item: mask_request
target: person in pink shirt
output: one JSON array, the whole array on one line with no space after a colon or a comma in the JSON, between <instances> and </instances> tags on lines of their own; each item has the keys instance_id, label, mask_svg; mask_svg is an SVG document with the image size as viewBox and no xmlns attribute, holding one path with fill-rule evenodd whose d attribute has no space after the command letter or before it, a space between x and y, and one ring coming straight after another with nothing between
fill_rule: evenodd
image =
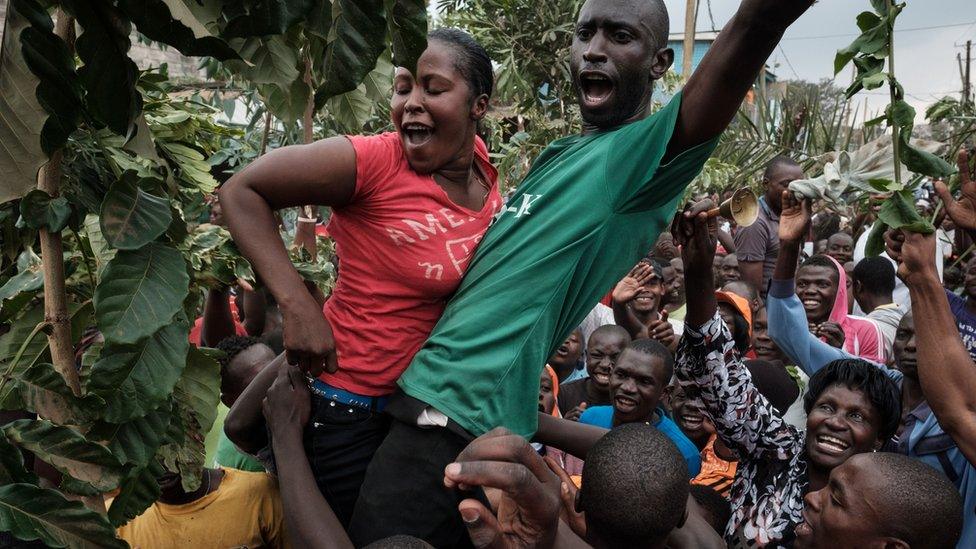
<instances>
[{"instance_id":1,"label":"person in pink shirt","mask_svg":"<svg viewBox=\"0 0 976 549\"><path fill-rule=\"evenodd\" d=\"M502 202L486 147L475 131L487 111L494 78L488 53L467 34L454 28L433 31L414 75L400 67L395 74L391 110L394 131L373 136L339 136L309 144L284 147L264 155L227 182L220 190L220 201L233 238L278 303L283 316L283 338L289 364L298 364L310 377L313 407L304 442L318 485L343 524L348 524L368 463L386 433L389 421L381 413L403 370L427 338L464 275L469 260ZM310 204L326 205L334 208L328 226L341 264L340 276L324 310L314 301L288 257L274 220L273 210ZM226 433L242 449L254 453L267 443L260 420L260 402L275 375L271 371L255 381L228 416Z\"/></svg>"}]
</instances>

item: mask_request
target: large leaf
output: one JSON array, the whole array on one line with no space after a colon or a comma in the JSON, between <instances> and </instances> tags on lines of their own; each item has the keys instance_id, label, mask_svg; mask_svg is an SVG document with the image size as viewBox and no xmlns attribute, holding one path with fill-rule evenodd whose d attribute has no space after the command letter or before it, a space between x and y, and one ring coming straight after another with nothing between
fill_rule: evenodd
<instances>
[{"instance_id":1,"label":"large leaf","mask_svg":"<svg viewBox=\"0 0 976 549\"><path fill-rule=\"evenodd\" d=\"M116 250L111 248L102 233L101 229L99 216L92 214L86 216L83 225L83 232L88 239L95 261L99 280L103 270L116 254Z\"/></svg>"},{"instance_id":2,"label":"large leaf","mask_svg":"<svg viewBox=\"0 0 976 549\"><path fill-rule=\"evenodd\" d=\"M0 437L0 485L4 485L19 482L36 483L37 479L36 475L26 469L21 450L9 442L5 436Z\"/></svg>"},{"instance_id":3,"label":"large leaf","mask_svg":"<svg viewBox=\"0 0 976 549\"><path fill-rule=\"evenodd\" d=\"M154 460L149 467L137 469L124 480L120 492L112 501L107 514L109 521L117 527L140 515L159 498L161 492L157 480L165 471Z\"/></svg>"},{"instance_id":4,"label":"large leaf","mask_svg":"<svg viewBox=\"0 0 976 549\"><path fill-rule=\"evenodd\" d=\"M1 428L11 442L35 454L38 458L77 480L89 483L100 491L105 492L115 489L118 485L123 473L122 466L106 447L89 441L78 432L70 428L57 425L45 420L31 420L25 419L12 422Z\"/></svg>"},{"instance_id":5,"label":"large leaf","mask_svg":"<svg viewBox=\"0 0 976 549\"><path fill-rule=\"evenodd\" d=\"M283 88L287 88L296 80L300 80L301 73L298 69L299 51L295 44L289 43L286 36L277 35L261 38L249 38L245 40L237 40L233 42L240 53L241 57L249 61L250 65L232 62L227 65L238 71L252 84L276 84Z\"/></svg>"},{"instance_id":6,"label":"large leaf","mask_svg":"<svg viewBox=\"0 0 976 549\"><path fill-rule=\"evenodd\" d=\"M392 43L393 61L396 66L404 67L412 73L416 74L416 62L427 47L427 11L426 0L388 0L389 33Z\"/></svg>"},{"instance_id":7,"label":"large leaf","mask_svg":"<svg viewBox=\"0 0 976 549\"><path fill-rule=\"evenodd\" d=\"M100 221L101 225L101 233L109 245L117 249L132 250L142 247L162 235L172 220L169 201L144 191L141 187L151 185L153 181L137 179L134 173L128 172L111 187L102 204Z\"/></svg>"},{"instance_id":8,"label":"large leaf","mask_svg":"<svg viewBox=\"0 0 976 549\"><path fill-rule=\"evenodd\" d=\"M31 484L20 483L0 486L0 531L8 531L21 540L40 540L51 547L94 548L126 548L127 544L115 537L115 531L106 518L85 507L81 502L68 500L55 490L40 488Z\"/></svg>"},{"instance_id":9,"label":"large leaf","mask_svg":"<svg viewBox=\"0 0 976 549\"><path fill-rule=\"evenodd\" d=\"M344 131L354 134L362 132L363 128L373 111L373 102L367 97L365 85L361 85L354 90L328 99L326 103L329 112L341 126Z\"/></svg>"},{"instance_id":10,"label":"large leaf","mask_svg":"<svg viewBox=\"0 0 976 549\"><path fill-rule=\"evenodd\" d=\"M133 464L139 467L144 467L150 464L154 455L163 441L171 420L171 408L168 402L161 407L131 421L122 424L102 423L95 426L88 434L88 438L105 443L119 461L124 464Z\"/></svg>"},{"instance_id":11,"label":"large leaf","mask_svg":"<svg viewBox=\"0 0 976 549\"><path fill-rule=\"evenodd\" d=\"M40 417L62 425L84 425L99 416L102 399L93 395L82 397L75 396L61 374L49 363L38 363L28 369L12 382L22 409L35 413Z\"/></svg>"},{"instance_id":12,"label":"large leaf","mask_svg":"<svg viewBox=\"0 0 976 549\"><path fill-rule=\"evenodd\" d=\"M185 319L168 324L156 333L136 344L121 345L107 344L103 349L99 359L92 367L88 386L88 390L103 397L106 402L104 418L111 423L121 423L133 420L158 407L171 394L184 368L189 345L187 336L189 326Z\"/></svg>"},{"instance_id":13,"label":"large leaf","mask_svg":"<svg viewBox=\"0 0 976 549\"><path fill-rule=\"evenodd\" d=\"M162 243L151 243L137 250L121 250L105 268L102 279L95 291L94 301L97 322L108 344L132 344L144 339L172 321L188 291L189 278L184 260L178 251Z\"/></svg>"},{"instance_id":14,"label":"large leaf","mask_svg":"<svg viewBox=\"0 0 976 549\"><path fill-rule=\"evenodd\" d=\"M314 4L314 0L246 0L224 3L224 13L229 20L221 33L227 37L242 37L275 35L282 34L296 23L305 19Z\"/></svg>"},{"instance_id":15,"label":"large leaf","mask_svg":"<svg viewBox=\"0 0 976 549\"><path fill-rule=\"evenodd\" d=\"M43 286L43 278L42 263L39 257L28 247L18 258L18 274L10 278L0 289L0 301L10 299L24 292L32 292L39 289Z\"/></svg>"},{"instance_id":16,"label":"large leaf","mask_svg":"<svg viewBox=\"0 0 976 549\"><path fill-rule=\"evenodd\" d=\"M8 3L0 62L0 142L4 143L0 151L0 203L19 197L36 186L37 171L47 160L47 155L63 146L69 134L76 128L80 118L80 102L73 58L64 43L53 34L53 24L47 12L33 0L13 0Z\"/></svg>"},{"instance_id":17,"label":"large leaf","mask_svg":"<svg viewBox=\"0 0 976 549\"><path fill-rule=\"evenodd\" d=\"M296 79L285 89L276 84L265 84L257 86L258 91L266 106L274 116L285 124L291 126L301 119L305 110L310 90L307 84L301 79Z\"/></svg>"},{"instance_id":18,"label":"large leaf","mask_svg":"<svg viewBox=\"0 0 976 549\"><path fill-rule=\"evenodd\" d=\"M82 83L87 91L86 98L89 111L116 133L128 137L134 128L134 122L142 107L142 97L136 88L139 72L135 64L129 57L131 25L125 15L111 3L104 0L64 0L63 5L75 15L77 21L83 29L76 42L76 50L83 63L78 73Z\"/></svg>"},{"instance_id":19,"label":"large leaf","mask_svg":"<svg viewBox=\"0 0 976 549\"><path fill-rule=\"evenodd\" d=\"M377 59L386 48L385 38L387 29L383 0L333 0L333 25L328 46L323 57L320 81L324 82L315 93L317 101L354 90L375 66Z\"/></svg>"},{"instance_id":20,"label":"large leaf","mask_svg":"<svg viewBox=\"0 0 976 549\"><path fill-rule=\"evenodd\" d=\"M879 220L889 227L897 229L903 228L910 231L926 234L934 233L934 228L930 222L919 215L912 202L910 191L900 191L892 194L890 198L884 201L878 213Z\"/></svg>"},{"instance_id":21,"label":"large leaf","mask_svg":"<svg viewBox=\"0 0 976 549\"><path fill-rule=\"evenodd\" d=\"M120 0L119 6L133 22L141 33L149 38L172 46L185 55L190 56L211 56L223 61L239 58L238 54L223 40L213 35L193 13L182 0Z\"/></svg>"},{"instance_id":22,"label":"large leaf","mask_svg":"<svg viewBox=\"0 0 976 549\"><path fill-rule=\"evenodd\" d=\"M20 209L22 218L27 226L36 229L46 229L52 232L60 232L67 224L71 214L71 209L65 196L53 197L46 192L39 189L35 189L27 193L20 202Z\"/></svg>"}]
</instances>

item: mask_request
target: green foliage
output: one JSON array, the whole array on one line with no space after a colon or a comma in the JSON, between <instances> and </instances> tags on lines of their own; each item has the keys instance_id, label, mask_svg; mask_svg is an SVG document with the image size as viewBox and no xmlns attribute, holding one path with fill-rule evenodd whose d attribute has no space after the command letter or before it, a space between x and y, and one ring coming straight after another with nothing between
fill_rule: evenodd
<instances>
[{"instance_id":1,"label":"green foliage","mask_svg":"<svg viewBox=\"0 0 976 549\"><path fill-rule=\"evenodd\" d=\"M129 171L111 187L103 202L100 215L101 233L107 244L113 248L125 250L136 250L158 238L172 222L169 201L144 191L141 187L150 185L152 181L147 179L140 180L134 172Z\"/></svg>"},{"instance_id":2,"label":"green foliage","mask_svg":"<svg viewBox=\"0 0 976 549\"><path fill-rule=\"evenodd\" d=\"M114 537L114 530L106 518L86 508L79 501L70 501L54 490L41 488L32 484L19 483L0 486L0 531L6 531L23 540L39 540L51 547L94 548L124 548L128 545Z\"/></svg>"},{"instance_id":3,"label":"green foliage","mask_svg":"<svg viewBox=\"0 0 976 549\"><path fill-rule=\"evenodd\" d=\"M71 210L66 198L62 196L53 198L46 192L36 189L26 194L20 201L20 212L25 224L34 229L46 229L53 232L60 232L67 224L71 214Z\"/></svg>"}]
</instances>

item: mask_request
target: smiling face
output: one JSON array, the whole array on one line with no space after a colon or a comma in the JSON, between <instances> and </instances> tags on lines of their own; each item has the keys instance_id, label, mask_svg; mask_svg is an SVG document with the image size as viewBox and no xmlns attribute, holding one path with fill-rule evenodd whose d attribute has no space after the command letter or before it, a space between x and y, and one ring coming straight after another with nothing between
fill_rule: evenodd
<instances>
[{"instance_id":1,"label":"smiling face","mask_svg":"<svg viewBox=\"0 0 976 549\"><path fill-rule=\"evenodd\" d=\"M627 342L620 334L595 332L588 341L586 366L590 381L603 392L609 391L611 373L621 353Z\"/></svg>"},{"instance_id":2,"label":"smiling face","mask_svg":"<svg viewBox=\"0 0 976 549\"><path fill-rule=\"evenodd\" d=\"M880 421L879 414L863 391L851 389L843 385L835 384L824 390L816 400L807 417L806 450L810 465L824 471L830 471L854 455L879 449L883 441L879 441Z\"/></svg>"},{"instance_id":3,"label":"smiling face","mask_svg":"<svg viewBox=\"0 0 976 549\"><path fill-rule=\"evenodd\" d=\"M854 243L852 237L846 233L841 232L833 234L828 238L827 245L826 254L834 258L842 265L853 260L853 253Z\"/></svg>"},{"instance_id":4,"label":"smiling face","mask_svg":"<svg viewBox=\"0 0 976 549\"><path fill-rule=\"evenodd\" d=\"M664 292L664 302L669 305L679 305L684 303L683 280L678 276L677 272L673 266L669 264L662 269Z\"/></svg>"},{"instance_id":5,"label":"smiling face","mask_svg":"<svg viewBox=\"0 0 976 549\"><path fill-rule=\"evenodd\" d=\"M753 334L752 345L756 355L758 360L786 362L786 358L784 354L768 335L768 318L766 308L762 307L756 313L753 318Z\"/></svg>"},{"instance_id":6,"label":"smiling face","mask_svg":"<svg viewBox=\"0 0 976 549\"><path fill-rule=\"evenodd\" d=\"M641 288L636 295L634 299L630 304L634 311L641 313L648 313L660 310L660 303L665 293L665 287L661 278L654 274Z\"/></svg>"},{"instance_id":7,"label":"smiling face","mask_svg":"<svg viewBox=\"0 0 976 549\"><path fill-rule=\"evenodd\" d=\"M722 260L721 267L721 274L725 284L726 283L740 280L740 275L737 257L735 254L729 254Z\"/></svg>"},{"instance_id":8,"label":"smiling face","mask_svg":"<svg viewBox=\"0 0 976 549\"><path fill-rule=\"evenodd\" d=\"M878 530L878 525L884 524L887 517L881 511L884 506L875 487L889 481L870 462L867 455L853 457L832 471L827 485L820 490L808 493L804 499L803 522L795 528L796 540L794 546L798 549L833 549L839 547L890 547L885 544L876 544L883 536Z\"/></svg>"},{"instance_id":9,"label":"smiling face","mask_svg":"<svg viewBox=\"0 0 976 549\"><path fill-rule=\"evenodd\" d=\"M836 270L825 266L811 266L802 266L796 273L796 293L803 305L809 323L821 323L828 319L837 294L839 276Z\"/></svg>"},{"instance_id":10,"label":"smiling face","mask_svg":"<svg viewBox=\"0 0 976 549\"><path fill-rule=\"evenodd\" d=\"M650 355L628 348L620 355L610 377L610 391L614 412L614 425L629 423L650 421L669 380L665 379L665 364L660 357Z\"/></svg>"},{"instance_id":11,"label":"smiling face","mask_svg":"<svg viewBox=\"0 0 976 549\"><path fill-rule=\"evenodd\" d=\"M671 410L675 422L686 436L701 448L705 446L712 433L708 420L704 412L704 405L700 397L700 390L693 386L681 386L674 383L670 395Z\"/></svg>"},{"instance_id":12,"label":"smiling face","mask_svg":"<svg viewBox=\"0 0 976 549\"><path fill-rule=\"evenodd\" d=\"M893 352L896 368L906 376L918 380L915 329L913 316L910 312L903 316L897 329L893 343Z\"/></svg>"},{"instance_id":13,"label":"smiling face","mask_svg":"<svg viewBox=\"0 0 976 549\"><path fill-rule=\"evenodd\" d=\"M613 128L623 123L642 118L648 114L654 81L662 77L673 61L673 51L665 47L669 24L663 3L656 0L588 0L580 11L571 48L570 68L583 119L589 125L601 129Z\"/></svg>"},{"instance_id":14,"label":"smiling face","mask_svg":"<svg viewBox=\"0 0 976 549\"><path fill-rule=\"evenodd\" d=\"M394 93L391 103L392 120L399 134L406 157L412 169L423 174L431 173L465 160L470 161L477 121L485 114L488 100L487 96L472 97L471 89L456 66L456 53L450 45L433 39L418 61L416 79L404 68L398 68L394 78Z\"/></svg>"}]
</instances>

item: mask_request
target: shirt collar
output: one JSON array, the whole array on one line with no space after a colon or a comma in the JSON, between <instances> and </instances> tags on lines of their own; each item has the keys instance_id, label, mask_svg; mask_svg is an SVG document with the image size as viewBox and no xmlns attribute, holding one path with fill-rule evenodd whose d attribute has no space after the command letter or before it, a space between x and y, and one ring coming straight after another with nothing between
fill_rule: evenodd
<instances>
[{"instance_id":1,"label":"shirt collar","mask_svg":"<svg viewBox=\"0 0 976 549\"><path fill-rule=\"evenodd\" d=\"M779 215L776 215L771 209L766 202L764 196L759 198L759 203L761 207L763 212L765 212L766 216L775 221L779 221Z\"/></svg>"}]
</instances>

